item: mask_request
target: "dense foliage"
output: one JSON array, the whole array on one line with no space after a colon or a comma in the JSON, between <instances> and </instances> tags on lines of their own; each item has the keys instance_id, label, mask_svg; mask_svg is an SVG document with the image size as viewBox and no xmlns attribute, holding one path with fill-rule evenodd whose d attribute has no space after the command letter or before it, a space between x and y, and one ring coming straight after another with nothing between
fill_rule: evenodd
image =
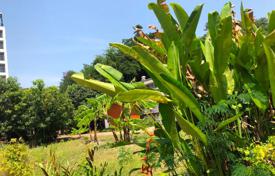
<instances>
[{"instance_id":1,"label":"dense foliage","mask_svg":"<svg viewBox=\"0 0 275 176\"><path fill-rule=\"evenodd\" d=\"M142 82L130 84L123 82L123 77L121 72L114 68L103 64L96 64L95 69L111 83L101 82L94 79L85 79L83 74L74 74L72 78L80 84L105 93L117 100L128 103L151 101L158 102L162 121L155 120L156 132L156 137L146 142L146 152L147 156L151 151L160 153L160 160L164 161L172 174L179 174L176 168L184 166L188 175L229 175L237 173L238 167L248 172L256 170L265 175L271 175L275 173L266 165L264 172L255 168L252 162L246 162L245 158L236 163L237 159L241 154L238 148L244 148L250 144L259 141L263 142L272 134L272 118L274 118L275 96L274 64L275 60L274 48L275 40L275 10L269 14L267 30L256 26L252 10L241 7L241 21L236 19L231 3L226 4L219 14L216 10L208 15L208 31L205 39L197 38L195 33L203 6L199 4L189 16L180 5L174 3L170 4L177 18L172 16L165 1L159 1L155 3L150 3L149 7L155 14L164 32L153 27L155 36L150 38L145 35L136 38L138 42L133 47L121 44L110 44L114 47L138 61L154 81L159 90L146 89ZM150 173L153 165L146 157L144 169Z\"/></svg>"},{"instance_id":2,"label":"dense foliage","mask_svg":"<svg viewBox=\"0 0 275 176\"><path fill-rule=\"evenodd\" d=\"M31 176L32 174L32 168L29 160L28 147L24 144L17 142L16 139L12 139L9 144L2 146L0 144L0 159L1 157L0 164L0 174L2 175L6 175L25 176Z\"/></svg>"},{"instance_id":3,"label":"dense foliage","mask_svg":"<svg viewBox=\"0 0 275 176\"><path fill-rule=\"evenodd\" d=\"M0 120L1 138L5 139L18 138L22 137L33 145L54 141L59 131L63 131L69 129L73 119L73 105L67 95L60 93L57 87L45 87L45 86L42 80L34 81L33 86L29 89L24 89L20 88L18 82L13 78L8 78L7 81L1 79L0 90L1 88L0 101L1 113Z\"/></svg>"}]
</instances>

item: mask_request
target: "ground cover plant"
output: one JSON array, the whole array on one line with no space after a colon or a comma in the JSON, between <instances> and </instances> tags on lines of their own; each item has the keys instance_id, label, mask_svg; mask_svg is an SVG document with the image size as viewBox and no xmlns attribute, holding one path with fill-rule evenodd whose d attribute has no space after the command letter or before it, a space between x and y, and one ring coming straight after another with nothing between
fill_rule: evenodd
<instances>
[{"instance_id":1,"label":"ground cover plant","mask_svg":"<svg viewBox=\"0 0 275 176\"><path fill-rule=\"evenodd\" d=\"M274 66L275 60L274 48L275 42L275 10L268 14L268 28L266 32L256 26L252 10L241 7L241 20L236 19L231 3L227 3L220 12L213 12L208 15L207 34L205 38L198 38L195 33L203 5L197 5L189 16L182 7L175 3L171 4L175 17L171 14L169 7L163 0L154 3L150 3L148 7L154 12L161 26L162 31L151 26L155 31L153 38L145 35L135 36L135 46L128 46L116 43L110 44L139 62L147 73L151 77L159 90L145 88L141 83L125 83L121 81L122 75L119 71L109 66L98 64L94 68L110 82L103 82L92 79L85 79L83 74L75 74L71 77L79 84L107 94L115 99L125 103L137 103L142 104L149 101L158 102L162 122L155 121L156 130L155 136L146 142L146 154L157 152L160 160L165 161L169 174L210 175L236 175L238 169L249 170L253 167L258 168L254 164L243 159L237 160L241 155L238 148L244 148L252 143L265 142L269 136L274 135L272 126L274 118L275 94ZM274 166L274 160L272 159L264 168L264 175L271 175L275 172L269 167ZM149 158L145 158L146 167L150 169L153 165L149 163ZM180 173L176 170L180 167L186 168Z\"/></svg>"}]
</instances>

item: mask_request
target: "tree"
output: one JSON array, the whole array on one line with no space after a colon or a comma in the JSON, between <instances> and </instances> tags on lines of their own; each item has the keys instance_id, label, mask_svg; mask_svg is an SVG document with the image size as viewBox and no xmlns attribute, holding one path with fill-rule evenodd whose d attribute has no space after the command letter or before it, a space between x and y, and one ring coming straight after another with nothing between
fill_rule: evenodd
<instances>
[{"instance_id":1,"label":"tree","mask_svg":"<svg viewBox=\"0 0 275 176\"><path fill-rule=\"evenodd\" d=\"M72 75L76 72L74 71L70 70L64 73L63 74L63 78L62 78L60 83L59 88L62 93L66 92L66 91L69 86L74 84L74 82L71 78L71 74Z\"/></svg>"},{"instance_id":2,"label":"tree","mask_svg":"<svg viewBox=\"0 0 275 176\"><path fill-rule=\"evenodd\" d=\"M73 84L68 86L66 92L69 97L71 100L73 104L75 109L79 108L77 107L81 105L82 105L86 103L86 99L91 98L92 98L98 95L98 92L95 91L78 85L77 84Z\"/></svg>"},{"instance_id":3,"label":"tree","mask_svg":"<svg viewBox=\"0 0 275 176\"><path fill-rule=\"evenodd\" d=\"M69 129L68 127L72 124L73 119L72 114L73 116L73 106L71 101L67 95L59 92L58 88L53 86L46 88L42 80L37 80L33 82L33 86L28 92L25 102L29 107L28 111L26 112L29 120L28 135L32 145L50 142L56 139L58 131L63 131Z\"/></svg>"},{"instance_id":4,"label":"tree","mask_svg":"<svg viewBox=\"0 0 275 176\"><path fill-rule=\"evenodd\" d=\"M0 78L0 138L3 138L8 140L12 138L16 138L23 137L25 140L27 136L26 129L26 127L28 119L26 118L25 113L27 108L26 104L21 101L24 99L25 94L25 90L20 89L20 85L19 84L15 78L10 77L6 80Z\"/></svg>"},{"instance_id":5,"label":"tree","mask_svg":"<svg viewBox=\"0 0 275 176\"><path fill-rule=\"evenodd\" d=\"M268 32L268 19L265 17L263 17L255 20L255 24L258 28L262 28L264 34L267 34Z\"/></svg>"}]
</instances>

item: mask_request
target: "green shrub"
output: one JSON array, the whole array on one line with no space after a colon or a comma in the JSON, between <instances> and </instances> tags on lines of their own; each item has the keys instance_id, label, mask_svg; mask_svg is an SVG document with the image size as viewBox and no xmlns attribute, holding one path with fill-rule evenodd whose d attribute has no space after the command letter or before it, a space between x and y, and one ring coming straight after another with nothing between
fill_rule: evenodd
<instances>
[{"instance_id":1,"label":"green shrub","mask_svg":"<svg viewBox=\"0 0 275 176\"><path fill-rule=\"evenodd\" d=\"M6 145L3 145L0 151L0 173L1 173L5 175L20 176L27 176L32 175L32 169L30 166L29 158L28 153L28 148L25 144L16 142L16 139L12 139L10 143Z\"/></svg>"},{"instance_id":2,"label":"green shrub","mask_svg":"<svg viewBox=\"0 0 275 176\"><path fill-rule=\"evenodd\" d=\"M268 143L259 143L261 144L252 143L249 147L241 148L239 150L243 155L243 157L242 158L248 167L242 166L244 169L244 167L248 170L256 170L260 171L261 170L265 170L266 172L267 173L271 173L269 174L270 176L272 172L273 176L275 173L275 167L274 169L275 161L275 136L270 136L267 142ZM235 169L235 173L237 169Z\"/></svg>"}]
</instances>

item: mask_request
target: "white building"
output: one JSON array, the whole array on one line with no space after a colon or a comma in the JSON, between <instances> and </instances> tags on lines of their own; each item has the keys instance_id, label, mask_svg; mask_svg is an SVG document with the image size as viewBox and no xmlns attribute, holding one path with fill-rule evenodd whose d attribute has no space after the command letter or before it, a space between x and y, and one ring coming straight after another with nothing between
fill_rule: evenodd
<instances>
[{"instance_id":1,"label":"white building","mask_svg":"<svg viewBox=\"0 0 275 176\"><path fill-rule=\"evenodd\" d=\"M8 64L7 53L6 36L5 28L3 22L3 16L1 12L0 14L0 77L5 78L5 80L8 76Z\"/></svg>"}]
</instances>

